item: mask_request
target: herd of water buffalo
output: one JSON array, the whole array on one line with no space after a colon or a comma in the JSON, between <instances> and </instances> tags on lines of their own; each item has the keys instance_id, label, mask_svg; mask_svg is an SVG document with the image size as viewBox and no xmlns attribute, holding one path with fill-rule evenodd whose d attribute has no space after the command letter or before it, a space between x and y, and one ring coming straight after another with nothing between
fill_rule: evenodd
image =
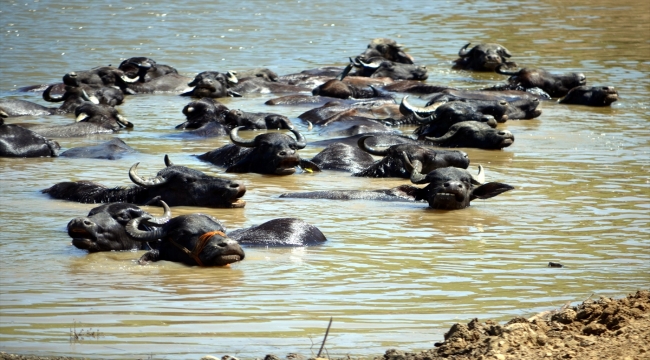
<instances>
[{"instance_id":1,"label":"herd of water buffalo","mask_svg":"<svg viewBox=\"0 0 650 360\"><path fill-rule=\"evenodd\" d=\"M468 172L469 156L461 151L440 148L502 149L514 143L514 134L497 126L508 120L537 118L541 114L540 103L545 101L592 106L608 106L619 98L614 87L587 87L584 73L553 74L541 69L522 68L515 73L510 51L496 43L462 46L452 68L473 71L488 71L509 76L504 84L476 91L427 84L427 67L419 65L392 39L378 38L344 67L324 67L281 76L266 68L235 72L203 71L192 79L179 74L176 69L142 56L126 59L118 67L106 66L64 74L62 83L23 87L20 92L42 91L44 101L60 103L60 107L46 107L26 100L0 99L0 157L31 157L56 156L112 158L131 148L117 137L102 145L72 148L59 154L60 144L49 138L71 138L93 134L112 133L134 126L115 109L130 95L170 92L193 98L182 110L187 120L175 128L192 137L230 136L232 143L197 156L230 172L290 175L298 171L345 171L360 177L396 177L410 179L411 184L384 190L330 190L284 194L280 197L323 199L356 199L427 202L430 208L450 210L468 207L471 200L490 198L514 188L506 183L486 182L481 165L477 175ZM127 172L134 186L110 188L91 181L61 182L41 191L56 199L105 204L91 210L87 216L70 220L67 230L74 246L91 252L139 249L149 249L139 262L166 260L201 266L221 266L244 259L242 246L302 246L323 243L326 239L319 229L297 218L274 219L258 226L226 232L224 225L209 215L195 214L172 217L169 206L190 206L228 208L244 207L245 186L240 182L214 176L174 163L165 155L165 166L154 178L144 179L137 174L138 162ZM245 96L254 92L284 95L267 101L265 105L312 105L311 109L297 117L311 128L316 127L329 139L309 144L325 148L312 159L302 159L297 152L308 144L289 118L278 113L254 113L225 107L217 98ZM66 125L5 124L6 119L27 115L38 116L75 113L76 121ZM288 130L292 135L276 131L262 133L249 140L241 137L240 130ZM165 214L156 217L137 205L162 205ZM424 107L415 105L407 99L412 93L428 100ZM410 136L395 130L400 125L417 126ZM394 99L397 94L404 96L399 102Z\"/></svg>"}]
</instances>

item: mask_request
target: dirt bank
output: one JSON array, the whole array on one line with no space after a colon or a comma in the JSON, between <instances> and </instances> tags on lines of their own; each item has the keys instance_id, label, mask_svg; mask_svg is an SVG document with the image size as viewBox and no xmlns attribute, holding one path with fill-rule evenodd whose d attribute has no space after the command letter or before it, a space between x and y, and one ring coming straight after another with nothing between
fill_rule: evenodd
<instances>
[{"instance_id":1,"label":"dirt bank","mask_svg":"<svg viewBox=\"0 0 650 360\"><path fill-rule=\"evenodd\" d=\"M575 307L547 311L528 318L514 318L503 325L490 320L481 323L476 318L467 324L454 324L445 335L444 340L435 344L434 348L419 352L411 352L393 349L387 350L383 356L367 357L376 360L479 360L564 359L587 360L639 360L650 359L650 291L644 290L617 300L603 297L597 300L588 300ZM0 359L25 360L78 360L77 358L61 357L43 357L0 353ZM313 359L313 355L306 355L291 353L285 357L291 360ZM336 360L351 359L336 353L336 349L328 349L329 354ZM274 354L258 357L267 360L277 360L282 359ZM206 356L205 360L218 358ZM225 359L235 359L224 355Z\"/></svg>"}]
</instances>

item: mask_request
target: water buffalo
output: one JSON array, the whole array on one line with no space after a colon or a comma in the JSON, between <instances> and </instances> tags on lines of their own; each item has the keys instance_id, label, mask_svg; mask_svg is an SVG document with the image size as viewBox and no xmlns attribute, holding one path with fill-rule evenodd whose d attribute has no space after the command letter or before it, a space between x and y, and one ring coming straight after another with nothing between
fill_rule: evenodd
<instances>
[{"instance_id":1,"label":"water buffalo","mask_svg":"<svg viewBox=\"0 0 650 360\"><path fill-rule=\"evenodd\" d=\"M329 123L319 129L318 134L322 136L332 137L333 136L350 136L359 134L374 133L378 132L385 133L396 133L400 131L388 125L382 120L376 120L359 116L343 116L338 118L338 121Z\"/></svg>"},{"instance_id":2,"label":"water buffalo","mask_svg":"<svg viewBox=\"0 0 650 360\"><path fill-rule=\"evenodd\" d=\"M491 101L495 107L502 101L507 101L507 108L505 114L509 120L518 119L532 119L540 116L542 112L539 108L541 103L539 98L532 94L526 92L514 90L494 91L478 91L450 89L446 89L442 91L434 94L428 98L427 106L438 103L454 101L463 101L470 102L478 100L483 101Z\"/></svg>"},{"instance_id":3,"label":"water buffalo","mask_svg":"<svg viewBox=\"0 0 650 360\"><path fill-rule=\"evenodd\" d=\"M383 94L373 86L360 87L337 79L332 79L315 88L312 90L312 94L315 95L344 99L352 98L359 99L368 99L383 96Z\"/></svg>"},{"instance_id":4,"label":"water buffalo","mask_svg":"<svg viewBox=\"0 0 650 360\"><path fill-rule=\"evenodd\" d=\"M290 246L304 246L319 245L326 241L324 234L316 227L300 219L292 218L277 218L249 228L235 230L228 233L228 236L243 246L262 246L267 247Z\"/></svg>"},{"instance_id":5,"label":"water buffalo","mask_svg":"<svg viewBox=\"0 0 650 360\"><path fill-rule=\"evenodd\" d=\"M391 97L390 100L383 99L368 101L359 101L350 103L345 101L332 101L327 103L322 106L309 110L299 115L298 118L311 123L315 125L324 126L348 117L364 117L374 119L387 119L385 118L397 119L402 118L399 105L395 103Z\"/></svg>"},{"instance_id":6,"label":"water buffalo","mask_svg":"<svg viewBox=\"0 0 650 360\"><path fill-rule=\"evenodd\" d=\"M141 250L148 249L157 248L157 244L151 244L133 239L126 231L125 227L131 220L142 217L153 217L153 216L134 204L120 202L101 205L92 209L86 217L78 217L71 220L67 226L68 235L72 238L72 245L80 249L85 250L91 253L105 251ZM159 203L164 207L165 211L162 217L168 219L172 216L169 207L162 201ZM159 240L155 239L152 242Z\"/></svg>"},{"instance_id":7,"label":"water buffalo","mask_svg":"<svg viewBox=\"0 0 650 360\"><path fill-rule=\"evenodd\" d=\"M362 61L367 61L372 58L379 57L398 63L409 64L413 64L414 60L412 56L403 51L403 46L392 39L384 38L374 38L368 45L366 50L356 58Z\"/></svg>"},{"instance_id":8,"label":"water buffalo","mask_svg":"<svg viewBox=\"0 0 650 360\"><path fill-rule=\"evenodd\" d=\"M519 87L523 87L524 89L539 88L554 98L558 98L566 95L574 87L586 85L586 76L581 73L553 74L543 69L523 68L516 72L509 72L504 69L505 63L496 67L496 72L505 75L510 75L508 82L510 86Z\"/></svg>"},{"instance_id":9,"label":"water buffalo","mask_svg":"<svg viewBox=\"0 0 650 360\"><path fill-rule=\"evenodd\" d=\"M114 106L122 104L124 98L124 94L117 86L106 86L102 84L88 84L82 83L79 77L75 72L67 73L63 78L64 90L63 95L53 95L53 91L58 88L58 85L51 85L46 88L43 94L43 99L50 102L63 102L59 109L59 113L66 113L73 112L75 108L85 101L90 101L99 104Z\"/></svg>"},{"instance_id":10,"label":"water buffalo","mask_svg":"<svg viewBox=\"0 0 650 360\"><path fill-rule=\"evenodd\" d=\"M384 58L375 57L365 61L358 59L350 59L352 65L355 69L354 75L375 78L389 78L393 80L426 80L428 77L426 66L420 65L399 63L383 59Z\"/></svg>"},{"instance_id":11,"label":"water buffalo","mask_svg":"<svg viewBox=\"0 0 650 360\"><path fill-rule=\"evenodd\" d=\"M295 173L297 166L312 171L319 171L318 167L310 161L303 159L298 155L297 150L303 149L306 145L306 141L303 135L295 129L289 129L296 136L296 140L286 134L276 133L266 133L258 135L253 139L247 140L240 137L237 133L244 127L235 127L229 135L233 143L198 156L199 159L209 162L221 167L227 167L226 172L245 173L251 172L263 174L288 175Z\"/></svg>"},{"instance_id":12,"label":"water buffalo","mask_svg":"<svg viewBox=\"0 0 650 360\"><path fill-rule=\"evenodd\" d=\"M448 210L462 209L468 207L471 201L478 198L483 199L487 199L498 195L505 192L515 188L507 184L496 182L484 183L484 174L480 165L479 168L479 174L476 178L467 170L454 167L439 168L429 172L425 176L421 173L422 165L418 160L411 161L404 152L403 157L404 163L411 173L410 179L413 184L428 184L425 188L421 189L421 194L428 202L430 207L435 209Z\"/></svg>"},{"instance_id":13,"label":"water buffalo","mask_svg":"<svg viewBox=\"0 0 650 360\"><path fill-rule=\"evenodd\" d=\"M492 43L483 43L476 45L470 50L467 49L471 43L468 43L460 49L458 54L460 58L454 61L453 69L458 69L480 71L494 71L500 64L506 64L511 67L516 67L516 63L506 60L512 56L510 52L504 47L498 44Z\"/></svg>"},{"instance_id":14,"label":"water buffalo","mask_svg":"<svg viewBox=\"0 0 650 360\"><path fill-rule=\"evenodd\" d=\"M183 96L189 96L201 98L205 97L214 98L221 98L230 96L235 97L241 96L240 94L230 89L231 85L237 83L238 81L237 77L230 72L225 74L217 71L205 71L196 75L192 81L186 84L194 89L180 94Z\"/></svg>"},{"instance_id":15,"label":"water buffalo","mask_svg":"<svg viewBox=\"0 0 650 360\"><path fill-rule=\"evenodd\" d=\"M456 150L443 150L412 144L397 144L384 149L376 149L366 144L366 140L373 137L373 135L365 135L358 139L358 147L368 153L377 156L384 157L363 170L354 174L354 176L365 177L394 177L409 178L411 174L410 170L403 164L403 154L406 154L411 161L418 161L422 166L422 172L427 173L438 168L451 167L468 168L470 161L468 155L464 152Z\"/></svg>"},{"instance_id":16,"label":"water buffalo","mask_svg":"<svg viewBox=\"0 0 650 360\"><path fill-rule=\"evenodd\" d=\"M565 97L559 100L559 103L568 104L573 104L591 106L609 106L614 102L618 100L618 92L614 87L608 86L600 87L596 86L592 87L586 86L579 86L570 90Z\"/></svg>"},{"instance_id":17,"label":"water buffalo","mask_svg":"<svg viewBox=\"0 0 650 360\"><path fill-rule=\"evenodd\" d=\"M60 146L56 141L48 139L30 130L18 125L8 124L4 124L4 118L6 114L0 110L0 157L30 157L53 156L57 156Z\"/></svg>"},{"instance_id":18,"label":"water buffalo","mask_svg":"<svg viewBox=\"0 0 650 360\"><path fill-rule=\"evenodd\" d=\"M400 108L404 114L412 113L421 125L413 131L415 135L422 136L441 136L447 133L454 124L462 122L472 121L484 123L493 128L497 126L497 122L504 122L507 118L507 102L503 100L497 102L477 100L469 102L467 101L456 101L432 104L427 107L416 107L409 104L407 100L408 96L404 96ZM422 115L426 116L426 118L418 118Z\"/></svg>"},{"instance_id":19,"label":"water buffalo","mask_svg":"<svg viewBox=\"0 0 650 360\"><path fill-rule=\"evenodd\" d=\"M225 125L225 114L230 110L225 106L213 98L206 97L199 100L192 101L185 106L182 111L186 117L186 121L176 126L175 129L189 130L183 133L204 137L223 136L228 135L231 128Z\"/></svg>"},{"instance_id":20,"label":"water buffalo","mask_svg":"<svg viewBox=\"0 0 650 360\"><path fill-rule=\"evenodd\" d=\"M243 70L238 70L236 71L232 70L227 73L234 75L240 81L245 81L250 78L254 78L256 77L264 79L266 81L275 82L279 81L279 75L267 68L253 68L255 69Z\"/></svg>"},{"instance_id":21,"label":"water buffalo","mask_svg":"<svg viewBox=\"0 0 650 360\"><path fill-rule=\"evenodd\" d=\"M277 93L302 93L311 91L312 87L310 87L311 84L318 85L326 80L319 78L307 78L304 83L288 83L280 79L276 81L271 81L267 80L263 77L250 77L252 78L245 79L232 86L232 92L239 94L247 94L256 93L260 94Z\"/></svg>"},{"instance_id":22,"label":"water buffalo","mask_svg":"<svg viewBox=\"0 0 650 360\"><path fill-rule=\"evenodd\" d=\"M170 74L178 74L177 69L168 65L157 64L155 60L145 57L133 57L123 60L118 67L121 70L130 78L141 78L144 83L160 77Z\"/></svg>"},{"instance_id":23,"label":"water buffalo","mask_svg":"<svg viewBox=\"0 0 650 360\"><path fill-rule=\"evenodd\" d=\"M490 149L501 149L510 146L514 141L514 136L510 131L496 129L484 123L475 121L464 121L452 125L444 135L437 137L431 137L424 133L419 134L418 139L422 140L431 145L450 148L459 147Z\"/></svg>"},{"instance_id":24,"label":"water buffalo","mask_svg":"<svg viewBox=\"0 0 650 360\"><path fill-rule=\"evenodd\" d=\"M90 181L62 182L41 191L53 198L88 203L130 202L136 204L147 204L161 199L171 206L194 206L220 208L240 208L245 206L245 202L240 198L246 193L246 187L240 182L212 176L199 171L182 166L175 165L165 156L166 168L158 172L156 177L149 179L144 179L137 175L136 171L139 163L134 164L129 171L129 177L136 186L109 188L103 185Z\"/></svg>"},{"instance_id":25,"label":"water buffalo","mask_svg":"<svg viewBox=\"0 0 650 360\"><path fill-rule=\"evenodd\" d=\"M121 158L124 154L133 153L136 151L129 146L122 140L118 138L115 138L111 140L98 145L92 146L77 147L66 150L60 154L61 157L80 158L89 158L100 159L115 160Z\"/></svg>"},{"instance_id":26,"label":"water buffalo","mask_svg":"<svg viewBox=\"0 0 650 360\"><path fill-rule=\"evenodd\" d=\"M118 113L116 109L107 105L98 105L90 102L86 102L79 106L75 110L76 122L68 125L38 125L28 127L33 131L46 137L76 137L102 133L113 133L123 128L131 128L134 126L128 120Z\"/></svg>"},{"instance_id":27,"label":"water buffalo","mask_svg":"<svg viewBox=\"0 0 650 360\"><path fill-rule=\"evenodd\" d=\"M134 239L141 242L155 241L159 238L158 248L145 253L138 261L142 264L163 260L177 262L192 266L224 266L244 259L245 255L243 250L239 244L226 236L224 227L219 221L208 215L202 214L190 214L176 217L169 220L155 219L150 216L143 216L129 221L126 226L126 232ZM162 226L147 231L139 229L140 223L144 221L151 222L153 219L155 223L162 223Z\"/></svg>"},{"instance_id":28,"label":"water buffalo","mask_svg":"<svg viewBox=\"0 0 650 360\"><path fill-rule=\"evenodd\" d=\"M281 198L325 199L334 200L369 200L411 202L428 202L430 208L444 210L454 210L468 207L471 201L475 199L487 199L513 189L511 185L495 182L483 184L484 176L481 165L479 168L479 174L476 178L468 170L452 167L436 169L426 175L422 175L419 171L421 165L417 160L412 163L404 154L404 163L412 173L411 182L418 184L428 184L425 188L420 188L409 185L403 185L389 189L373 190L332 190L296 193L285 193L280 195Z\"/></svg>"},{"instance_id":29,"label":"water buffalo","mask_svg":"<svg viewBox=\"0 0 650 360\"><path fill-rule=\"evenodd\" d=\"M241 127L246 130L273 129L291 129L294 127L291 121L288 117L278 114L273 113L251 112L247 112L236 109L232 109L225 112L223 120L226 125L231 129L237 127Z\"/></svg>"}]
</instances>

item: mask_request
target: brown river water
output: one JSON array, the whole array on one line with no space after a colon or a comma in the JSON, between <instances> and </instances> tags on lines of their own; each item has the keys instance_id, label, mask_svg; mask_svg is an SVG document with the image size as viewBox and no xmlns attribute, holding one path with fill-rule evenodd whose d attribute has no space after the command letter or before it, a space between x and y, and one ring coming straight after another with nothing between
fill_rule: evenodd
<instances>
[{"instance_id":1,"label":"brown river water","mask_svg":"<svg viewBox=\"0 0 650 360\"><path fill-rule=\"evenodd\" d=\"M206 1L176 2L4 0L0 6L1 71L0 96L43 102L39 94L15 92L18 87L59 81L66 72L113 64L131 56L148 56L189 76L205 70L223 71L267 67L282 75L328 65L343 66L375 37L396 38L415 59L429 68L428 83L476 89L505 82L502 75L451 70L451 63L464 43L497 42L508 48L520 66L539 67L555 72L585 72L589 85L616 86L621 99L610 107L600 108L544 103L540 118L498 125L516 135L514 145L499 151L467 149L474 170L482 163L488 180L508 183L516 189L459 211L429 211L423 203L279 199L282 192L333 189L381 189L409 182L401 179L365 179L338 172L304 173L281 177L252 174L230 174L193 156L229 143L227 138L197 139L179 136L174 126L185 120L181 110L190 99L173 94L130 96L119 109L136 127L115 135L138 151L116 161L60 158L0 159L0 351L23 353L113 358L197 359L204 354L250 357L293 352L316 354L330 317L334 317L326 348L330 355L377 355L394 346L408 351L431 348L451 324L478 318L503 320L517 315L526 316L598 295L619 296L650 286L650 2L634 0L468 1ZM142 252L86 253L71 246L65 224L74 217L85 215L93 206L50 199L38 191L64 180L94 180L110 186L129 185L128 168L138 161L141 176L151 176L163 167L164 153L176 163L226 177L242 179L248 189L244 209L172 208L174 215L203 211L220 219L230 230L250 226L278 217L299 217L319 227L329 239L325 245L305 248L247 248L245 260L226 268L198 268L163 262L142 266L135 262ZM272 93L222 100L228 107L251 111L274 111L291 117L309 141L325 139L296 118L308 107L270 107L263 104ZM103 142L113 136L57 139L64 149ZM73 116L23 117L19 122L69 123ZM70 341L70 330L99 331L99 336ZM309 146L300 153L309 159L322 149ZM562 262L565 268L547 268L548 261Z\"/></svg>"}]
</instances>

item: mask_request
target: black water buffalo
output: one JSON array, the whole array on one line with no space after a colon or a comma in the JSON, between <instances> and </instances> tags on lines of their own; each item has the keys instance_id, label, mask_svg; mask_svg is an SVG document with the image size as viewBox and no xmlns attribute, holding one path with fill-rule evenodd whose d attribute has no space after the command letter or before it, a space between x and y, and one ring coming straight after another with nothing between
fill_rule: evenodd
<instances>
[{"instance_id":1,"label":"black water buffalo","mask_svg":"<svg viewBox=\"0 0 650 360\"><path fill-rule=\"evenodd\" d=\"M532 94L526 92L514 90L494 91L478 91L450 89L446 89L429 97L426 105L430 105L444 102L459 101L466 101L470 102L478 100L483 101L490 101L494 102L493 107L502 101L507 101L507 108L505 114L509 120L524 119L532 119L540 116L542 112L539 108L541 103L539 98Z\"/></svg>"},{"instance_id":2,"label":"black water buffalo","mask_svg":"<svg viewBox=\"0 0 650 360\"><path fill-rule=\"evenodd\" d=\"M356 99L368 99L383 96L383 94L373 86L367 86L361 87L336 79L332 79L315 88L312 90L312 94L322 96L343 99L353 98Z\"/></svg>"},{"instance_id":3,"label":"black water buffalo","mask_svg":"<svg viewBox=\"0 0 650 360\"><path fill-rule=\"evenodd\" d=\"M178 74L178 70L169 65L157 64L155 60L145 57L132 57L122 61L118 67L121 70L130 78L141 78L142 82L147 82L153 79L170 74Z\"/></svg>"},{"instance_id":4,"label":"black water buffalo","mask_svg":"<svg viewBox=\"0 0 650 360\"><path fill-rule=\"evenodd\" d=\"M358 139L358 147L368 153L377 156L382 156L383 158L359 172L353 174L354 176L365 177L393 177L410 178L412 172L403 164L403 155L406 154L411 161L418 161L422 166L422 172L427 173L438 168L451 167L468 168L470 161L468 155L464 152L456 150L442 150L424 146L411 144L397 144L384 149L376 149L366 144L366 140L373 137L373 135L365 135Z\"/></svg>"},{"instance_id":5,"label":"black water buffalo","mask_svg":"<svg viewBox=\"0 0 650 360\"><path fill-rule=\"evenodd\" d=\"M30 157L57 156L60 146L56 141L48 139L30 130L18 125L6 124L4 122L5 115L0 109L0 157Z\"/></svg>"},{"instance_id":6,"label":"black water buffalo","mask_svg":"<svg viewBox=\"0 0 650 360\"><path fill-rule=\"evenodd\" d=\"M332 190L296 193L285 193L280 195L281 198L325 199L334 200L369 200L411 202L428 202L430 208L444 210L454 210L468 207L471 201L475 199L487 199L513 189L511 185L495 182L483 184L482 167L479 166L479 175L475 178L468 170L452 167L435 169L425 176L417 171L421 165L415 160L412 164L405 154L404 162L412 171L411 182L418 184L428 183L426 187L420 188L409 185L403 185L389 189L363 191L359 190Z\"/></svg>"},{"instance_id":7,"label":"black water buffalo","mask_svg":"<svg viewBox=\"0 0 650 360\"><path fill-rule=\"evenodd\" d=\"M358 59L350 59L352 66L356 69L352 75L376 78L389 78L393 80L426 80L428 77L426 66L413 64L406 64L390 61L383 58L375 57L365 61Z\"/></svg>"},{"instance_id":8,"label":"black water buffalo","mask_svg":"<svg viewBox=\"0 0 650 360\"><path fill-rule=\"evenodd\" d=\"M229 110L226 106L222 104L213 98L206 97L189 103L183 108L182 112L186 117L186 121L176 126L175 129L189 130L184 133L186 133L198 136L208 137L217 136L225 136L229 134L230 128L226 126L224 121L225 115Z\"/></svg>"},{"instance_id":9,"label":"black water buffalo","mask_svg":"<svg viewBox=\"0 0 650 360\"><path fill-rule=\"evenodd\" d=\"M237 71L232 70L227 72L237 77L238 81L245 81L250 78L254 78L256 77L264 79L265 81L276 82L279 80L278 74L267 68L253 68L255 69L241 70L235 70Z\"/></svg>"},{"instance_id":10,"label":"black water buffalo","mask_svg":"<svg viewBox=\"0 0 650 360\"><path fill-rule=\"evenodd\" d=\"M295 173L297 165L310 171L320 171L316 165L305 159L301 159L296 151L306 147L306 141L303 135L295 129L289 129L296 136L296 140L286 134L276 133L266 133L258 135L253 139L247 140L240 137L237 132L243 127L235 127L229 135L233 143L211 151L198 156L199 159L209 162L221 167L227 167L226 172L245 173L251 172L263 174L288 175Z\"/></svg>"},{"instance_id":11,"label":"black water buffalo","mask_svg":"<svg viewBox=\"0 0 650 360\"><path fill-rule=\"evenodd\" d=\"M384 38L374 38L368 45L366 50L356 58L362 61L367 61L372 58L383 57L384 59L398 63L413 64L414 60L412 56L403 51L403 46L392 39Z\"/></svg>"},{"instance_id":12,"label":"black water buffalo","mask_svg":"<svg viewBox=\"0 0 650 360\"><path fill-rule=\"evenodd\" d=\"M404 165L410 170L411 174L410 178L412 183L417 184L428 184L425 188L421 189L421 194L428 202L430 208L445 210L453 210L466 208L470 205L470 201L478 198L483 199L488 199L515 188L507 184L496 182L484 183L484 175L482 166L479 165L479 173L476 178L467 170L454 167L439 168L430 172L425 175L421 173L422 165L418 160L411 161L406 154L403 154Z\"/></svg>"},{"instance_id":13,"label":"black water buffalo","mask_svg":"<svg viewBox=\"0 0 650 360\"><path fill-rule=\"evenodd\" d=\"M592 87L586 86L579 86L570 90L566 96L559 100L559 103L568 104L573 104L591 106L609 106L614 102L618 100L618 92L614 87L606 86L601 87L597 86Z\"/></svg>"},{"instance_id":14,"label":"black water buffalo","mask_svg":"<svg viewBox=\"0 0 650 360\"><path fill-rule=\"evenodd\" d=\"M338 121L331 122L319 128L318 134L322 136L326 136L330 137L335 136L350 136L359 134L374 133L378 132L385 133L396 133L400 131L387 125L381 120L376 120L364 117L356 116L343 116L338 118Z\"/></svg>"},{"instance_id":15,"label":"black water buffalo","mask_svg":"<svg viewBox=\"0 0 650 360\"><path fill-rule=\"evenodd\" d=\"M512 56L510 52L504 47L498 44L492 43L483 43L476 45L470 50L467 49L470 43L468 43L460 49L458 54L460 58L454 61L453 69L458 69L480 71L494 71L500 64L506 64L511 67L516 67L516 63L506 60Z\"/></svg>"},{"instance_id":16,"label":"black water buffalo","mask_svg":"<svg viewBox=\"0 0 650 360\"><path fill-rule=\"evenodd\" d=\"M113 133L123 128L132 128L133 124L117 112L116 108L106 105L98 105L90 102L86 102L79 106L75 110L76 122L68 125L42 125L30 126L29 129L37 133L46 137L76 137L102 133Z\"/></svg>"},{"instance_id":17,"label":"black water buffalo","mask_svg":"<svg viewBox=\"0 0 650 360\"><path fill-rule=\"evenodd\" d=\"M137 241L146 242L159 239L158 248L145 253L138 261L142 264L163 260L177 262L192 266L224 266L244 259L245 255L243 250L239 244L226 236L224 227L219 221L208 215L202 214L191 214L175 217L167 221L155 221L163 225L148 231L139 229L140 223L144 221L151 222L152 216L145 216L130 220L126 226L126 232Z\"/></svg>"},{"instance_id":18,"label":"black water buffalo","mask_svg":"<svg viewBox=\"0 0 650 360\"><path fill-rule=\"evenodd\" d=\"M241 127L245 130L252 130L267 129L271 130L276 129L291 129L294 127L291 121L288 117L278 114L273 113L251 112L247 112L236 109L232 109L225 112L223 118L225 125L232 129L236 127Z\"/></svg>"},{"instance_id":19,"label":"black water buffalo","mask_svg":"<svg viewBox=\"0 0 650 360\"><path fill-rule=\"evenodd\" d=\"M156 177L149 179L144 179L137 175L136 170L139 163L134 164L129 171L129 178L137 186L109 188L103 185L90 181L62 182L42 191L53 198L88 203L130 202L136 204L147 204L160 199L172 206L193 206L223 208L240 208L245 206L245 202L240 198L246 193L246 187L240 182L212 176L197 170L172 164L165 155L166 168L158 172Z\"/></svg>"},{"instance_id":20,"label":"black water buffalo","mask_svg":"<svg viewBox=\"0 0 650 360\"><path fill-rule=\"evenodd\" d=\"M484 123L475 121L465 121L454 124L448 129L446 133L438 137L432 137L423 132L418 134L418 139L425 141L428 144L441 147L447 147L451 148L460 147L490 149L501 149L510 146L514 141L514 136L510 131L496 129Z\"/></svg>"},{"instance_id":21,"label":"black water buffalo","mask_svg":"<svg viewBox=\"0 0 650 360\"><path fill-rule=\"evenodd\" d=\"M516 72L512 72L504 70L505 64L500 64L496 69L497 74L510 75L508 82L510 86L521 87L525 89L536 88L540 88L554 98L558 98L566 95L570 89L578 86L582 86L586 85L586 76L582 73L554 74L542 69L524 68Z\"/></svg>"},{"instance_id":22,"label":"black water buffalo","mask_svg":"<svg viewBox=\"0 0 650 360\"><path fill-rule=\"evenodd\" d=\"M131 220L142 217L154 217L152 215L137 206L133 204L121 202L100 205L102 206L92 208L86 217L78 217L71 220L67 226L68 235L72 238L72 245L80 249L85 250L91 253L104 251L143 250L147 250L158 247L157 244L151 244L133 239L126 231L125 227ZM171 212L168 206L164 202L160 202L164 208L165 212L162 217L168 219L171 217ZM150 241L152 242L159 240L155 239Z\"/></svg>"},{"instance_id":23,"label":"black water buffalo","mask_svg":"<svg viewBox=\"0 0 650 360\"><path fill-rule=\"evenodd\" d=\"M272 81L268 80L263 77L253 77L241 80L236 84L232 86L232 92L239 94L247 94L256 93L260 94L277 93L300 93L309 92L313 88L308 85L314 84L315 86L325 81L324 79L318 78L311 78L303 83L288 83L282 80Z\"/></svg>"},{"instance_id":24,"label":"black water buffalo","mask_svg":"<svg viewBox=\"0 0 650 360\"><path fill-rule=\"evenodd\" d=\"M259 225L228 232L228 236L243 246L262 246L267 247L290 246L308 246L321 244L327 240L323 233L316 227L300 219L292 218L278 218L263 223Z\"/></svg>"},{"instance_id":25,"label":"black water buffalo","mask_svg":"<svg viewBox=\"0 0 650 360\"><path fill-rule=\"evenodd\" d=\"M50 102L63 102L58 111L64 113L73 112L75 107L84 101L90 101L99 104L114 106L122 104L124 97L122 90L115 86L106 86L102 84L90 84L82 83L78 75L74 71L63 76L64 91L62 95L53 95L53 93L59 86L55 84L49 86L44 90L43 99Z\"/></svg>"},{"instance_id":26,"label":"black water buffalo","mask_svg":"<svg viewBox=\"0 0 650 360\"><path fill-rule=\"evenodd\" d=\"M195 76L193 80L186 85L194 88L181 94L183 96L189 96L201 98L205 97L214 98L221 98L230 96L237 97L241 95L231 89L231 84L234 84L238 82L237 76L229 72L225 74L217 71L203 71Z\"/></svg>"},{"instance_id":27,"label":"black water buffalo","mask_svg":"<svg viewBox=\"0 0 650 360\"><path fill-rule=\"evenodd\" d=\"M507 120L507 102L503 100L497 102L477 100L469 102L465 101L456 101L432 104L426 107L416 107L409 104L407 100L408 96L404 96L400 108L404 114L412 113L421 125L414 130L414 134L420 136L430 136L437 137L447 133L452 126L457 123L472 121L484 123L493 128L500 122ZM426 118L418 118L421 116L426 116Z\"/></svg>"},{"instance_id":28,"label":"black water buffalo","mask_svg":"<svg viewBox=\"0 0 650 360\"><path fill-rule=\"evenodd\" d=\"M80 158L85 158L102 159L113 160L120 159L124 154L133 153L136 151L129 146L122 140L118 138L115 138L111 140L98 145L92 146L77 147L66 150L60 154L61 157Z\"/></svg>"}]
</instances>

